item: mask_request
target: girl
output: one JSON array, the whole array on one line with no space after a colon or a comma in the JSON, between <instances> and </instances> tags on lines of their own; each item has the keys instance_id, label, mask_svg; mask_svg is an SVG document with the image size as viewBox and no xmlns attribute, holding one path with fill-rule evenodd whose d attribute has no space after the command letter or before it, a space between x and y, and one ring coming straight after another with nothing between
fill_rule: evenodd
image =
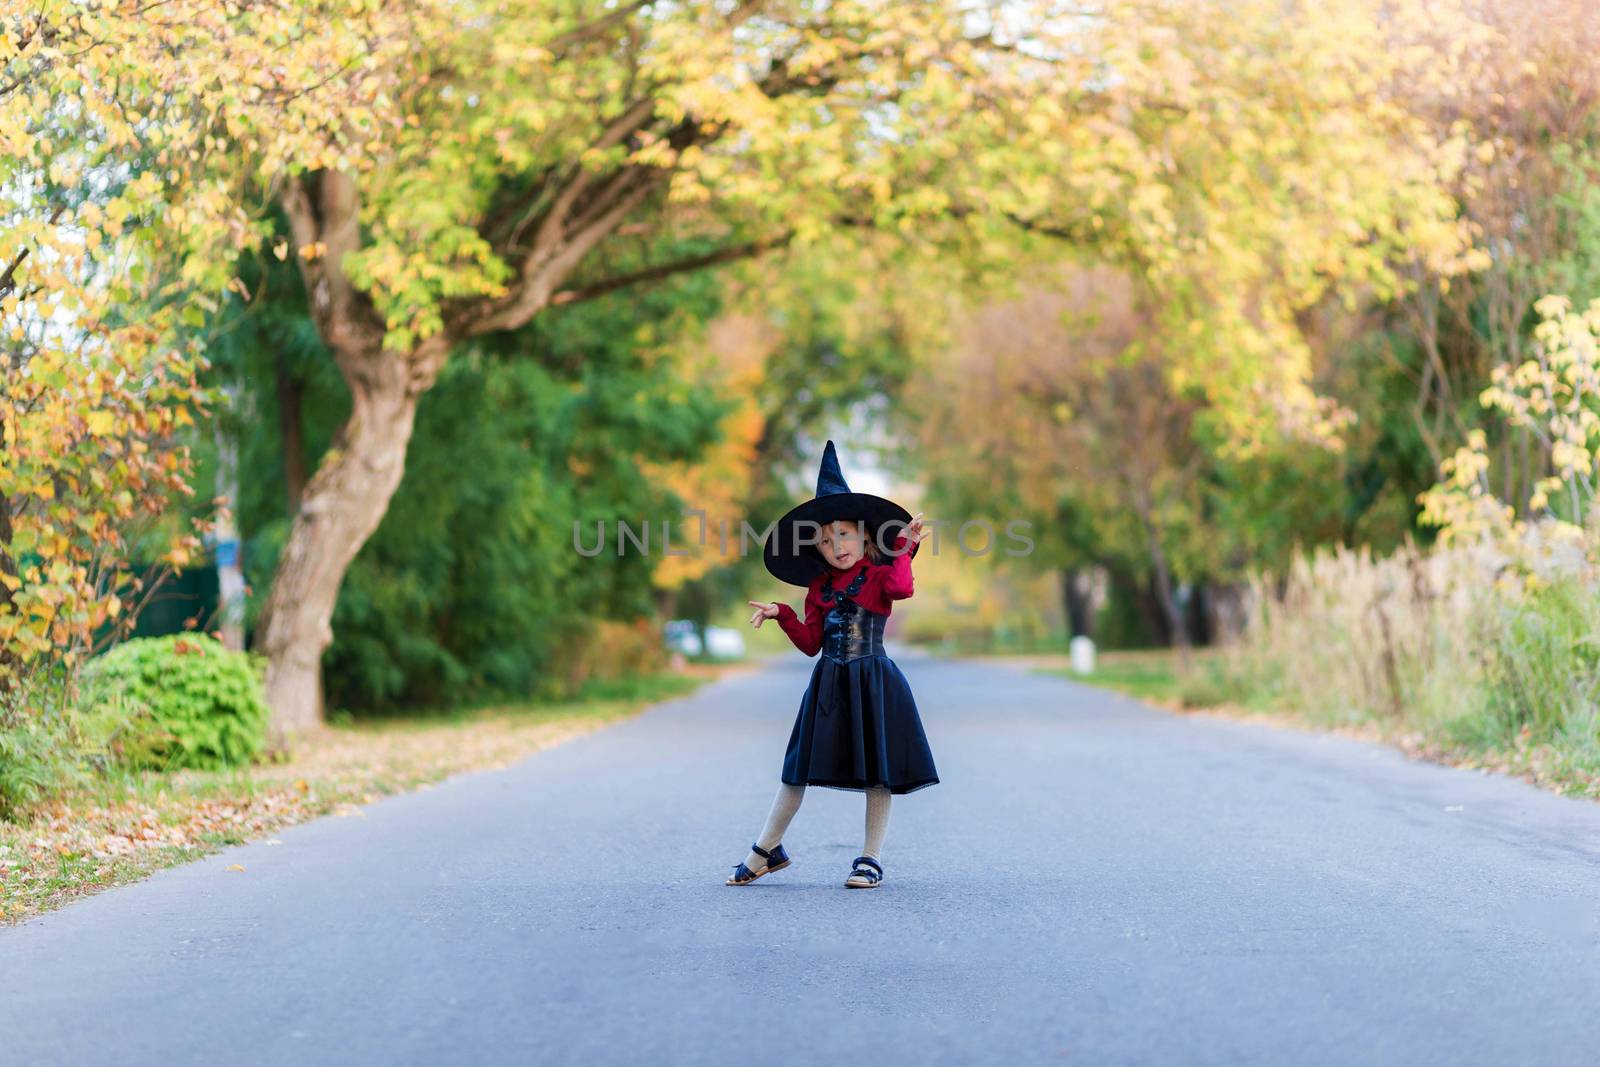
<instances>
[{"instance_id":1,"label":"girl","mask_svg":"<svg viewBox=\"0 0 1600 1067\"><path fill-rule=\"evenodd\" d=\"M763 830L726 885L746 885L791 863L780 841L810 784L864 792L866 799L866 839L844 884L851 888L873 888L882 882L881 852L892 795L908 793L940 781L906 677L883 652L882 633L893 602L913 595L911 560L924 535L923 519L880 497L851 492L842 477L832 440L826 444L815 496L780 518L763 549L768 570L783 581L807 587L804 622L789 605L751 601L753 628L772 618L806 656L821 654L802 699L789 740L776 797ZM904 528L885 553L883 537L893 527Z\"/></svg>"}]
</instances>

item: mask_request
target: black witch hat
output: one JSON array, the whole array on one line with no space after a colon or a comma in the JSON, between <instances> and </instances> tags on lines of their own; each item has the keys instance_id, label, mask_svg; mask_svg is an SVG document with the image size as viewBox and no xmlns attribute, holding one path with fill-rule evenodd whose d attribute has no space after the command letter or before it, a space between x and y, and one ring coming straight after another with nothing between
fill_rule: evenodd
<instances>
[{"instance_id":1,"label":"black witch hat","mask_svg":"<svg viewBox=\"0 0 1600 1067\"><path fill-rule=\"evenodd\" d=\"M881 496L851 492L842 474L832 439L826 443L819 471L815 497L795 507L779 519L764 545L764 561L769 572L786 583L808 587L813 579L827 568L827 563L816 544L821 526L836 520L859 520L865 523L867 536L877 539L880 528L887 523L909 524L912 516L905 508ZM883 538L886 543L892 544L893 536Z\"/></svg>"}]
</instances>

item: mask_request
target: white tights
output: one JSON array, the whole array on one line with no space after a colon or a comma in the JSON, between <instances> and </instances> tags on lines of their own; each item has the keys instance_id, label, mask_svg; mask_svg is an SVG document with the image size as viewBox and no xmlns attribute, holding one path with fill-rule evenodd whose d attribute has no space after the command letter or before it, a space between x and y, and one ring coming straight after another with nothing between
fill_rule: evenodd
<instances>
[{"instance_id":1,"label":"white tights","mask_svg":"<svg viewBox=\"0 0 1600 1067\"><path fill-rule=\"evenodd\" d=\"M780 783L765 825L756 841L759 846L768 851L781 842L782 837L800 806L806 791L806 786ZM892 795L886 786L875 786L866 790L865 841L862 854L881 861L881 850L886 833ZM760 871L767 861L752 850L747 855L745 863L752 871Z\"/></svg>"}]
</instances>

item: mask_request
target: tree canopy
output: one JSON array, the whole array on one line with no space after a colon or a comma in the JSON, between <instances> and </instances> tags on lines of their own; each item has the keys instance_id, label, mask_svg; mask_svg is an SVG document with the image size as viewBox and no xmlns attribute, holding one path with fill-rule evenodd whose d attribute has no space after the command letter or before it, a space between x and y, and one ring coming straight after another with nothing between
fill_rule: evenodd
<instances>
[{"instance_id":1,"label":"tree canopy","mask_svg":"<svg viewBox=\"0 0 1600 1067\"><path fill-rule=\"evenodd\" d=\"M1337 445L1349 411L1320 384L1310 316L1331 305L1394 301L1486 264L1460 198L1496 146L1446 116L1470 111L1505 32L1468 2L1155 0L1068 6L1042 0L990 5L732 0L680 4L326 0L142 5L109 0L95 5L44 2L5 22L4 167L6 281L0 290L21 366L52 349L76 353L56 364L89 367L91 349L185 385L207 339L228 317L224 293L249 297L238 256L257 247L296 269L319 344L348 391L348 412L300 487L258 628L279 735L317 719L320 669L347 570L380 525L405 472L419 405L453 359L516 335L547 312L691 272L765 256L774 287L807 298L791 271L827 286L829 264L881 263L907 295L866 292L886 305L894 346L924 359L966 292L997 292L1069 253L1132 280L1141 312L1139 398L1166 397L1225 460L1242 462L1288 438ZM179 422L185 405L151 391L150 403ZM543 367L553 350L541 344L512 353ZM745 428L757 455L771 433ZM169 430L128 425L128 440Z\"/></svg>"}]
</instances>

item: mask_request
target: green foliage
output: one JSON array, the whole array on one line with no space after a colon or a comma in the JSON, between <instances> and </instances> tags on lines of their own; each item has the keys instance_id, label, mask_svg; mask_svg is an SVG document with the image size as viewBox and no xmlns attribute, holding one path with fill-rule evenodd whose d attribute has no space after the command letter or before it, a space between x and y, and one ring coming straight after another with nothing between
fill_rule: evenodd
<instances>
[{"instance_id":1,"label":"green foliage","mask_svg":"<svg viewBox=\"0 0 1600 1067\"><path fill-rule=\"evenodd\" d=\"M89 710L73 699L72 668L62 665L21 676L16 687L0 701L0 816L12 817L68 787L82 784L108 763L112 747L125 726L126 714L116 706Z\"/></svg>"},{"instance_id":2,"label":"green foliage","mask_svg":"<svg viewBox=\"0 0 1600 1067\"><path fill-rule=\"evenodd\" d=\"M1093 672L1080 674L1070 667L1052 667L1044 671L1072 680L1121 692L1143 701L1194 708L1206 708L1228 703L1234 695L1222 663L1206 651L1192 652L1187 668L1174 650L1157 650L1115 651L1099 654Z\"/></svg>"},{"instance_id":3,"label":"green foliage","mask_svg":"<svg viewBox=\"0 0 1600 1067\"><path fill-rule=\"evenodd\" d=\"M247 764L265 745L268 714L257 668L248 655L228 650L209 635L180 634L127 641L87 664L84 671L84 703L95 715L119 718L126 722L115 747L120 761L131 766L170 769L185 767L214 769Z\"/></svg>"},{"instance_id":4,"label":"green foliage","mask_svg":"<svg viewBox=\"0 0 1600 1067\"><path fill-rule=\"evenodd\" d=\"M1593 178L1600 169L1600 148L1582 143L1557 143L1550 148L1550 157L1562 180L1553 201L1560 230L1564 238L1558 255L1539 265L1549 272L1549 291L1576 294L1600 293L1600 188Z\"/></svg>"},{"instance_id":5,"label":"green foliage","mask_svg":"<svg viewBox=\"0 0 1600 1067\"><path fill-rule=\"evenodd\" d=\"M420 404L403 478L382 523L347 571L332 622L335 638L323 661L328 706L359 711L456 705L491 699L564 696L594 620L652 614L651 577L660 560L660 522L693 507L650 478L637 461L692 461L712 445L730 401L696 385L685 373L678 345L720 309L725 287L710 274L686 276L546 313L525 329L456 351ZM298 424L307 470L314 470L349 411L348 391L313 330L293 269L269 258L252 260L243 272L257 298L238 312L217 343L216 378L242 388L241 403L225 428L240 438L240 523L253 620L270 586L275 563L290 526L284 433ZM616 553L615 521L651 522L652 555ZM573 547L573 523L585 523L585 544L592 544L596 521L606 524L607 551L583 557ZM285 418L284 403L293 404L299 420Z\"/></svg>"},{"instance_id":6,"label":"green foliage","mask_svg":"<svg viewBox=\"0 0 1600 1067\"><path fill-rule=\"evenodd\" d=\"M1600 583L1594 570L1567 570L1525 583L1494 580L1500 560L1456 547L1423 552L1409 546L1387 558L1335 549L1297 560L1280 589L1257 582L1251 624L1242 641L1226 651L1207 686L1217 701L1264 710L1293 712L1321 725L1368 724L1474 757L1504 758L1550 781L1593 780L1600 768Z\"/></svg>"},{"instance_id":7,"label":"green foliage","mask_svg":"<svg viewBox=\"0 0 1600 1067\"><path fill-rule=\"evenodd\" d=\"M1208 708L1241 703L1243 694L1223 663L1216 659L1208 657L1197 661L1188 673L1180 676L1176 679L1175 696L1178 702L1189 708Z\"/></svg>"},{"instance_id":8,"label":"green foliage","mask_svg":"<svg viewBox=\"0 0 1600 1067\"><path fill-rule=\"evenodd\" d=\"M1171 703L1176 697L1181 678L1172 655L1165 652L1112 653L1099 655L1093 672L1082 676L1070 668L1057 668L1051 672L1082 683L1112 689L1142 700Z\"/></svg>"},{"instance_id":9,"label":"green foliage","mask_svg":"<svg viewBox=\"0 0 1600 1067\"><path fill-rule=\"evenodd\" d=\"M1149 588L1142 588L1125 579L1114 578L1109 584L1107 599L1100 609L1094 622L1093 632L1098 645L1103 648L1125 650L1151 647L1159 641L1145 606L1151 595Z\"/></svg>"},{"instance_id":10,"label":"green foliage","mask_svg":"<svg viewBox=\"0 0 1600 1067\"><path fill-rule=\"evenodd\" d=\"M60 698L60 685L31 686L27 699L17 699L16 693L0 704L0 815L11 816L33 804L55 789L76 779L81 773L81 750L68 704Z\"/></svg>"},{"instance_id":11,"label":"green foliage","mask_svg":"<svg viewBox=\"0 0 1600 1067\"><path fill-rule=\"evenodd\" d=\"M61 718L21 715L6 712L0 720L0 814L9 815L34 803L45 793L67 778L75 767L69 756L71 749Z\"/></svg>"},{"instance_id":12,"label":"green foliage","mask_svg":"<svg viewBox=\"0 0 1600 1067\"><path fill-rule=\"evenodd\" d=\"M1489 657L1482 713L1455 723L1455 735L1468 743L1507 745L1522 737L1537 743L1559 743L1586 748L1593 754L1600 755L1600 613L1591 592L1573 581L1531 588L1503 606L1502 629Z\"/></svg>"}]
</instances>

